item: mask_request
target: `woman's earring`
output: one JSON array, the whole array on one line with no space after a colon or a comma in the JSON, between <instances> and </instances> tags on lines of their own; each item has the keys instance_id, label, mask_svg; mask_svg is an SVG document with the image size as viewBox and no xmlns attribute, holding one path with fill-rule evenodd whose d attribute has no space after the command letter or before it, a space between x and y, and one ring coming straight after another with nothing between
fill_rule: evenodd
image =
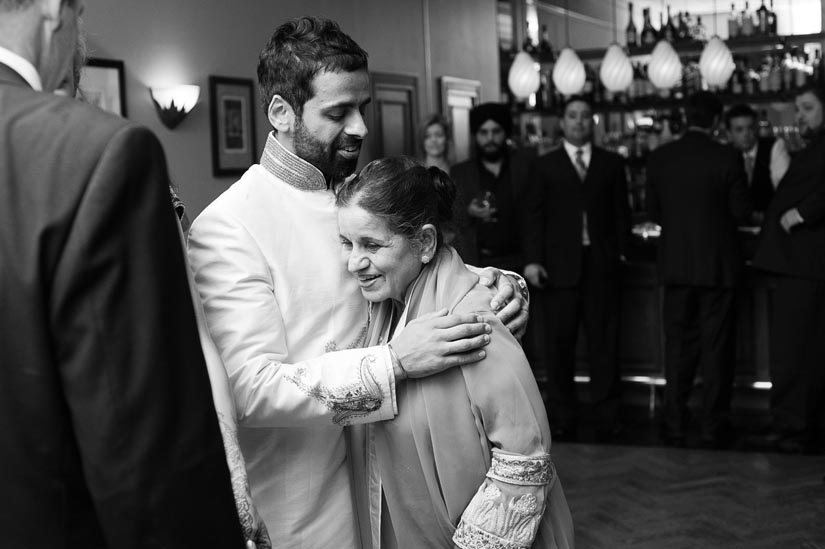
<instances>
[{"instance_id":1,"label":"woman's earring","mask_svg":"<svg viewBox=\"0 0 825 549\"><path fill-rule=\"evenodd\" d=\"M430 261L430 257L426 255L424 255L423 257L422 255L421 261L425 264L426 264Z\"/></svg>"}]
</instances>

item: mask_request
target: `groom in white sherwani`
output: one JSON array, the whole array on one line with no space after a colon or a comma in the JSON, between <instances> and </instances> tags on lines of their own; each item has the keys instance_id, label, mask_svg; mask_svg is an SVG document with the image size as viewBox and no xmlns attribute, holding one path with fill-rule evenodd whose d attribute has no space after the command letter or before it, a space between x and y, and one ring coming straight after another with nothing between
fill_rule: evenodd
<instances>
[{"instance_id":1,"label":"groom in white sherwani","mask_svg":"<svg viewBox=\"0 0 825 549\"><path fill-rule=\"evenodd\" d=\"M259 165L254 165L195 220L189 234L189 254L211 334L225 363L236 403L241 447L246 458L253 498L277 547L360 547L343 429L344 425L392 419L396 413L395 386L407 377L422 377L482 359L491 328L475 315L438 315L410 324L391 349L386 345L363 348L369 308L342 260L334 200L335 185L354 172L366 130L363 114L371 98L366 53L332 21L306 16L278 27L260 56L257 75L271 128ZM515 332L526 324L526 304L514 285L495 271L485 272L488 282L501 281L500 304L515 296L499 313Z\"/></svg>"}]
</instances>

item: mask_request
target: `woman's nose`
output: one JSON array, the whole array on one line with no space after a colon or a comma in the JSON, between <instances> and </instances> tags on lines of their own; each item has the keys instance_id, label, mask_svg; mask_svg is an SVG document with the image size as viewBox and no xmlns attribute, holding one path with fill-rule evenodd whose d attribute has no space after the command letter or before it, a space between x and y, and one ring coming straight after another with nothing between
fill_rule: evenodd
<instances>
[{"instance_id":1,"label":"woman's nose","mask_svg":"<svg viewBox=\"0 0 825 549\"><path fill-rule=\"evenodd\" d=\"M348 260L348 272L355 273L366 268L368 264L367 258L360 254L351 253Z\"/></svg>"}]
</instances>

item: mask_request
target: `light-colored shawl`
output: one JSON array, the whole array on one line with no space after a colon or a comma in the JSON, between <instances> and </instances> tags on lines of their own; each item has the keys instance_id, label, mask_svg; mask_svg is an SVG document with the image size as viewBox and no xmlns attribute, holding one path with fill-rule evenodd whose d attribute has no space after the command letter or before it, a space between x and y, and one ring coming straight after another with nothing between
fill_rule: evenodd
<instances>
[{"instance_id":1,"label":"light-colored shawl","mask_svg":"<svg viewBox=\"0 0 825 549\"><path fill-rule=\"evenodd\" d=\"M371 516L371 534L363 537L382 548L499 547L507 549L571 547L573 543L572 519L550 458L550 434L546 413L534 377L519 344L490 310L491 291L478 284L478 276L468 271L458 254L451 247L444 247L407 290L405 307L393 337L398 335L409 322L427 313L446 308L455 313L481 313L493 327L492 342L486 347L487 357L479 363L450 370L432 377L397 384L398 417L366 427L366 433L354 434L352 454L359 505L359 518ZM377 345L388 341L393 304L388 301L373 305L367 345ZM357 490L368 485L368 495Z\"/></svg>"}]
</instances>

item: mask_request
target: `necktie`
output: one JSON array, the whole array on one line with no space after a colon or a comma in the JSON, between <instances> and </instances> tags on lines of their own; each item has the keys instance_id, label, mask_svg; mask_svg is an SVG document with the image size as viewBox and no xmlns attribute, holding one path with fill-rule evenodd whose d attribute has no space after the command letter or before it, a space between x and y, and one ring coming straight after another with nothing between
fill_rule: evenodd
<instances>
[{"instance_id":1,"label":"necktie","mask_svg":"<svg viewBox=\"0 0 825 549\"><path fill-rule=\"evenodd\" d=\"M576 150L575 157L575 163L576 169L581 180L584 181L587 173L587 167L583 159L583 149L580 148ZM583 246L590 246L590 241L588 228L587 215L586 211L582 213L582 242Z\"/></svg>"},{"instance_id":2,"label":"necktie","mask_svg":"<svg viewBox=\"0 0 825 549\"><path fill-rule=\"evenodd\" d=\"M587 172L587 167L583 159L584 150L580 148L576 150L575 157L575 163L577 171L581 180L585 179Z\"/></svg>"},{"instance_id":3,"label":"necktie","mask_svg":"<svg viewBox=\"0 0 825 549\"><path fill-rule=\"evenodd\" d=\"M747 176L747 180L750 185L752 183L754 170L755 160L754 156L750 154L745 154L745 169Z\"/></svg>"}]
</instances>

